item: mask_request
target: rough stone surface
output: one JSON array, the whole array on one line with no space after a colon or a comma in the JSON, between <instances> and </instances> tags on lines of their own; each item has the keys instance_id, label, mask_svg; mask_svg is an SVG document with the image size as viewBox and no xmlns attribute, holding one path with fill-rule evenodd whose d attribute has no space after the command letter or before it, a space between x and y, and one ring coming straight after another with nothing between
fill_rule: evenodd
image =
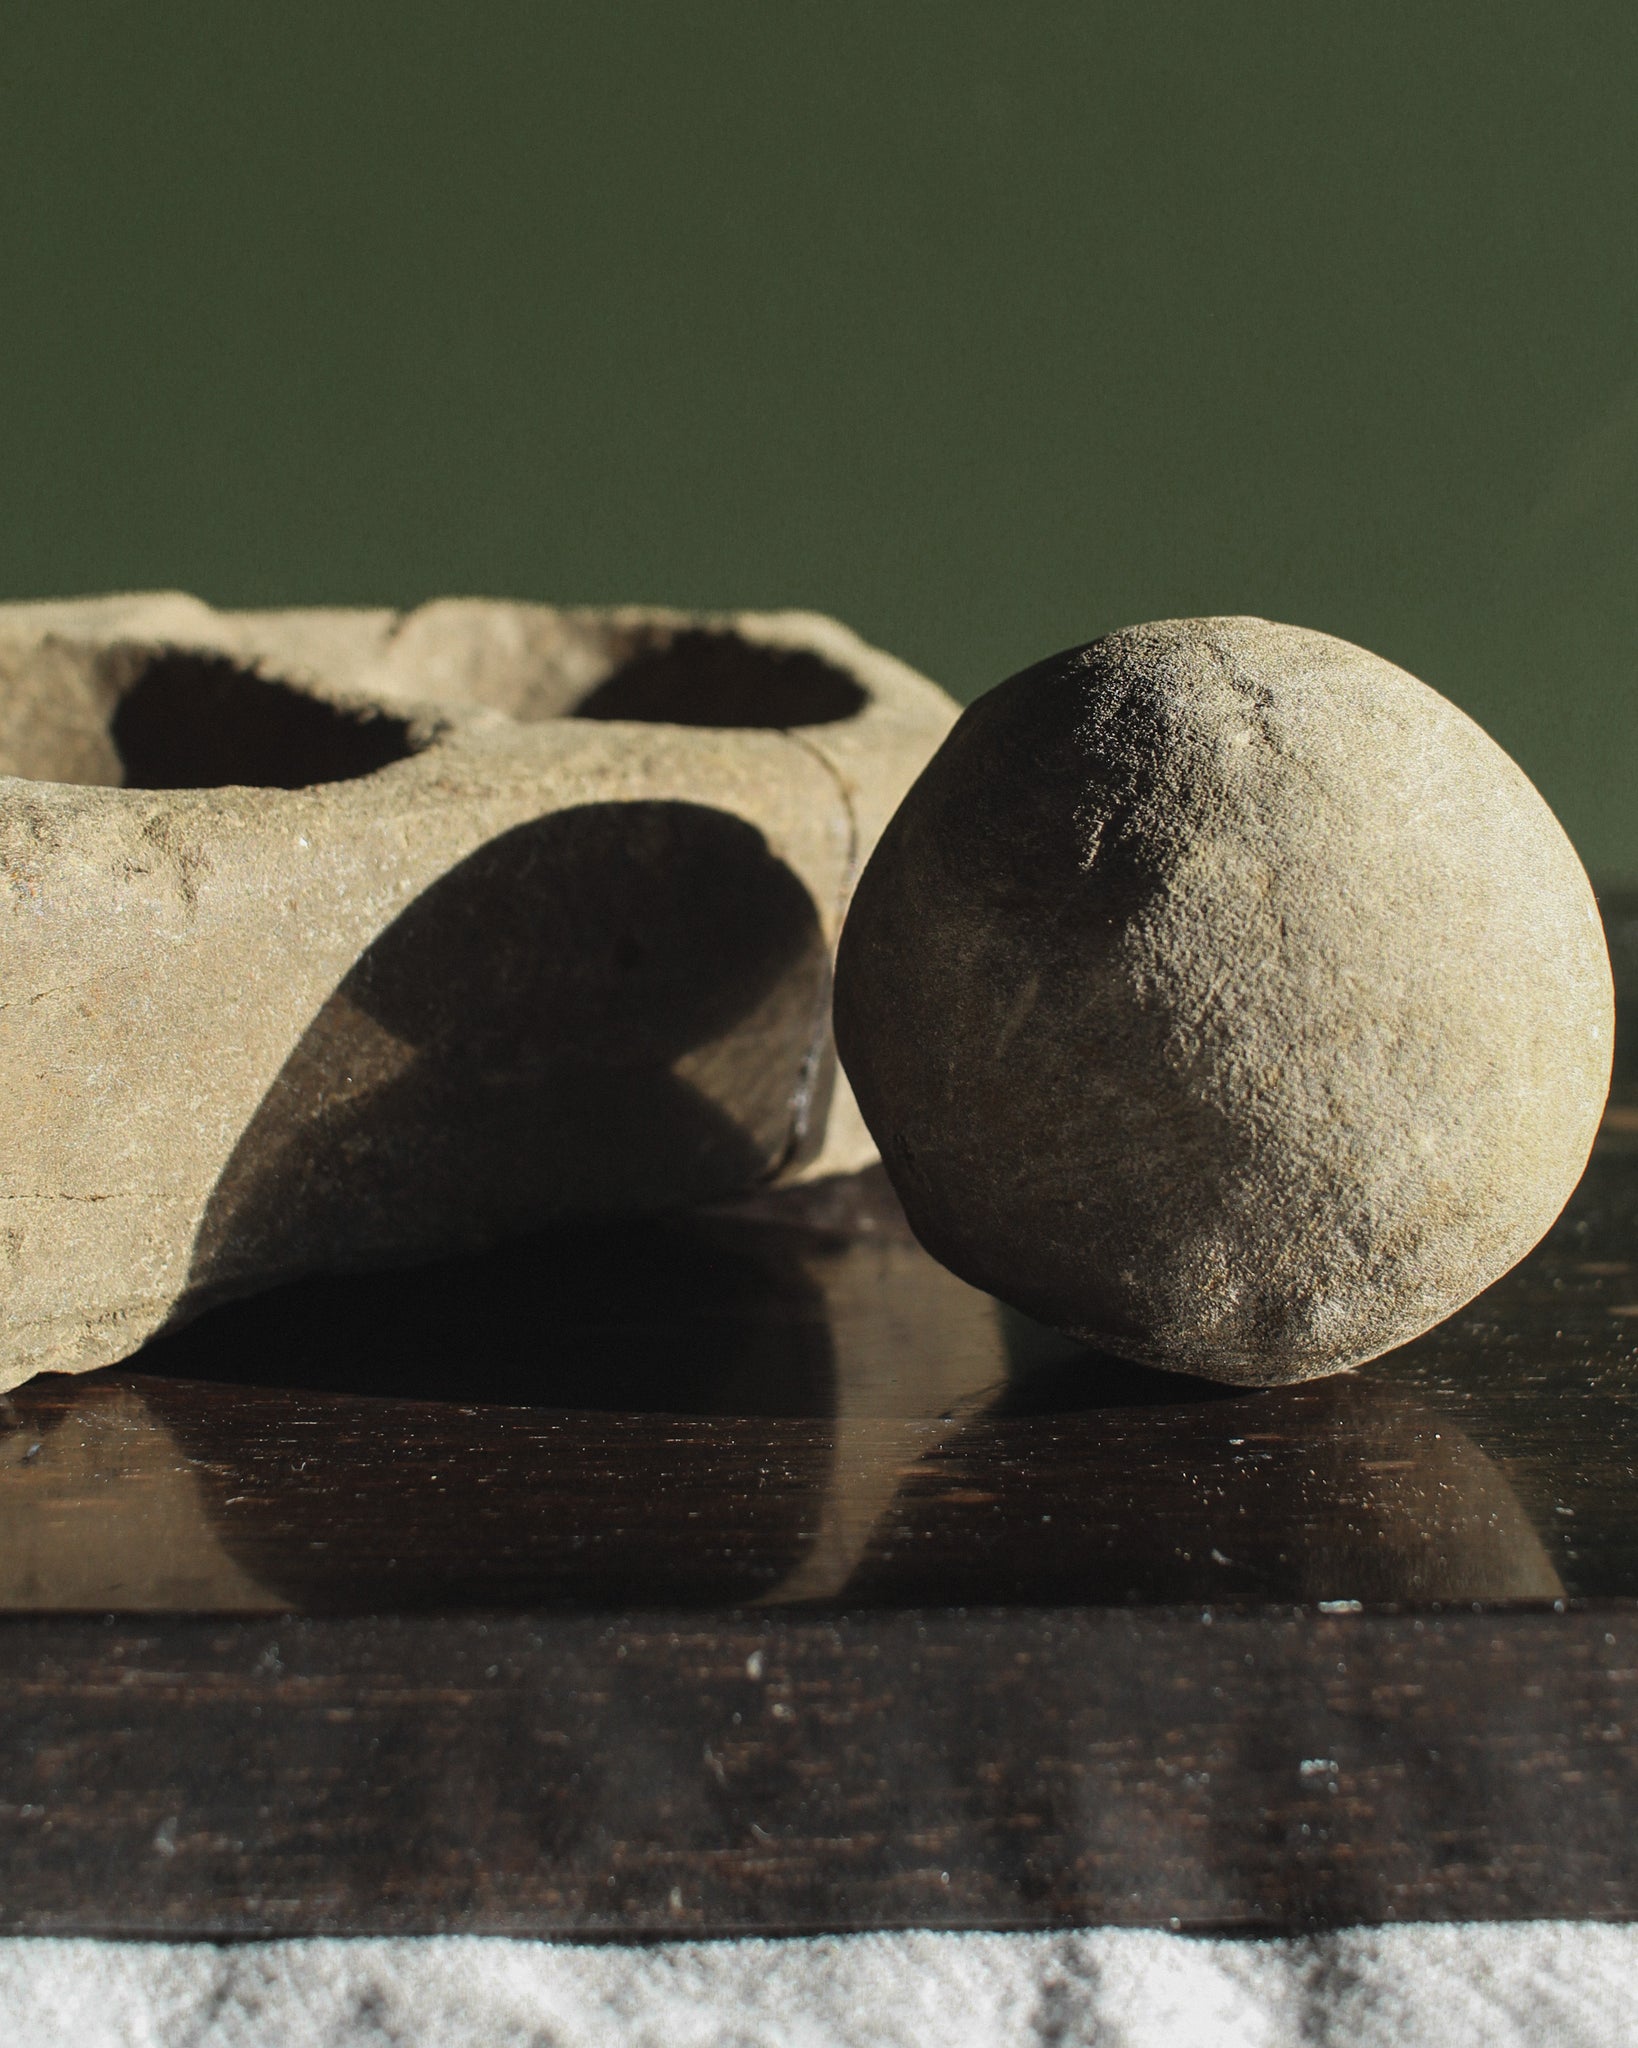
<instances>
[{"instance_id":1,"label":"rough stone surface","mask_svg":"<svg viewBox=\"0 0 1638 2048\"><path fill-rule=\"evenodd\" d=\"M956 714L942 692L833 622L800 613L719 618L459 601L411 612L220 613L178 594L0 608L0 1389L41 1370L99 1367L208 1303L306 1270L393 1263L477 1246L564 1214L658 1209L865 1164L874 1152L836 1070L827 1021L833 943L860 861Z\"/></svg>"},{"instance_id":2,"label":"rough stone surface","mask_svg":"<svg viewBox=\"0 0 1638 2048\"><path fill-rule=\"evenodd\" d=\"M1060 1329L1118 1354L1240 1384L1272 1384L1332 1372L1401 1344L1453 1311L1517 1261L1550 1226L1583 1170L1609 1084L1614 1012L1608 961L1592 891L1556 819L1516 765L1454 705L1384 660L1335 638L1254 618L1154 623L1053 658L1003 684L968 710L898 811L861 880L839 951L835 1024L843 1062L918 1236L956 1272Z\"/></svg>"}]
</instances>

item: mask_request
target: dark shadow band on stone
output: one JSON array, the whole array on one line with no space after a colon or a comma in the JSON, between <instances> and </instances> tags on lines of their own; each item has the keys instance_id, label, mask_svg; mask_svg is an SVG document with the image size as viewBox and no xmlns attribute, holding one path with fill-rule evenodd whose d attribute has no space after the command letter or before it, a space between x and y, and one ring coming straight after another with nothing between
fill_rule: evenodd
<instances>
[{"instance_id":1,"label":"dark shadow band on stone","mask_svg":"<svg viewBox=\"0 0 1638 2048\"><path fill-rule=\"evenodd\" d=\"M473 1251L569 1216L633 1214L720 1198L756 1184L790 1156L797 1087L824 1038L830 955L809 891L749 824L710 807L670 801L578 806L503 832L429 887L372 943L314 1018L245 1130L208 1201L178 1322L213 1302L304 1273L385 1266ZM677 1066L703 1049L711 1071L733 1077L730 1112L702 1067L691 1082Z\"/></svg>"}]
</instances>

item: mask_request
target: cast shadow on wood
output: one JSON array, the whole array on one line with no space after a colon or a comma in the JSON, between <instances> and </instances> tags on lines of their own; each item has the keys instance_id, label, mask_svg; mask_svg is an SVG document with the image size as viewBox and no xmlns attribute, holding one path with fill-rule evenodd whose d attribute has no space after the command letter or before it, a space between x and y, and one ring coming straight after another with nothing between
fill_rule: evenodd
<instances>
[{"instance_id":1,"label":"cast shadow on wood","mask_svg":"<svg viewBox=\"0 0 1638 2048\"><path fill-rule=\"evenodd\" d=\"M1466 1601L1556 1599L1564 1589L1509 1475L1438 1407L1391 1377L1349 1376L1264 1392L1212 1389L1088 1357L1042 1363L1008 1382L1002 1336L986 1302L882 1225L841 1231L727 1212L632 1225L555 1228L501 1253L405 1275L316 1280L217 1311L133 1360L142 1407L186 1455L235 1569L307 1612L472 1601L492 1605L840 1603L851 1607ZM200 1388L204 1380L244 1387L243 1403ZM71 1401L94 1401L95 1382L63 1383ZM86 1439L114 1456L106 1426Z\"/></svg>"},{"instance_id":2,"label":"cast shadow on wood","mask_svg":"<svg viewBox=\"0 0 1638 2048\"><path fill-rule=\"evenodd\" d=\"M615 1414L827 1418L836 1400L830 1331L822 1296L792 1232L747 1229L730 1218L684 1215L561 1222L484 1253L441 1259L401 1271L313 1275L218 1307L151 1342L130 1361L134 1370L175 1379L339 1397Z\"/></svg>"}]
</instances>

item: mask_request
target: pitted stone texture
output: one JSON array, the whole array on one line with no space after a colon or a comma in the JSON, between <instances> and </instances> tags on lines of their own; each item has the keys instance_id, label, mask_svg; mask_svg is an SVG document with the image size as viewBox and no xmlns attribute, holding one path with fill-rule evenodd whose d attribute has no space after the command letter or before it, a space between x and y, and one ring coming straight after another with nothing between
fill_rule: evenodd
<instances>
[{"instance_id":1,"label":"pitted stone texture","mask_svg":"<svg viewBox=\"0 0 1638 2048\"><path fill-rule=\"evenodd\" d=\"M918 1236L956 1272L1054 1326L1121 1355L1243 1385L1324 1375L1398 1346L1450 1313L1514 1264L1547 1230L1581 1175L1608 1090L1614 1012L1608 961L1592 890L1556 819L1517 766L1456 707L1387 661L1332 637L1256 619L1231 617L1140 626L1045 662L1003 684L969 709L900 808L862 877L839 951L835 1025L843 1062Z\"/></svg>"},{"instance_id":2,"label":"pitted stone texture","mask_svg":"<svg viewBox=\"0 0 1638 2048\"><path fill-rule=\"evenodd\" d=\"M831 621L798 614L722 618L454 601L411 612L220 613L179 594L0 608L0 1389L43 1369L91 1369L215 1299L314 1269L396 1263L482 1245L565 1214L657 1210L866 1164L875 1154L835 1066L828 1021L832 947L856 872L889 814L956 716L941 691Z\"/></svg>"}]
</instances>

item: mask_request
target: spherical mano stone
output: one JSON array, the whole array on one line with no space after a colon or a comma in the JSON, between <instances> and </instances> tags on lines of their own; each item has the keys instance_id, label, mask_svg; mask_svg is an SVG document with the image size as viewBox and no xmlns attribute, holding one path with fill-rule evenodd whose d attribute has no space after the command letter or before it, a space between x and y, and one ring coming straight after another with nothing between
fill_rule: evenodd
<instances>
[{"instance_id":1,"label":"spherical mano stone","mask_svg":"<svg viewBox=\"0 0 1638 2048\"><path fill-rule=\"evenodd\" d=\"M1613 991L1598 913L1584 870L1547 805L1512 760L1455 706L1389 662L1336 638L1251 617L1150 623L1055 657L1005 682L967 711L903 802L862 876L839 947L835 1027L844 1066L917 1234L955 1272L1077 1338L1128 1357L1239 1384L1276 1384L1334 1372L1410 1340L1511 1267L1549 1228L1583 1171L1609 1087Z\"/></svg>"}]
</instances>

